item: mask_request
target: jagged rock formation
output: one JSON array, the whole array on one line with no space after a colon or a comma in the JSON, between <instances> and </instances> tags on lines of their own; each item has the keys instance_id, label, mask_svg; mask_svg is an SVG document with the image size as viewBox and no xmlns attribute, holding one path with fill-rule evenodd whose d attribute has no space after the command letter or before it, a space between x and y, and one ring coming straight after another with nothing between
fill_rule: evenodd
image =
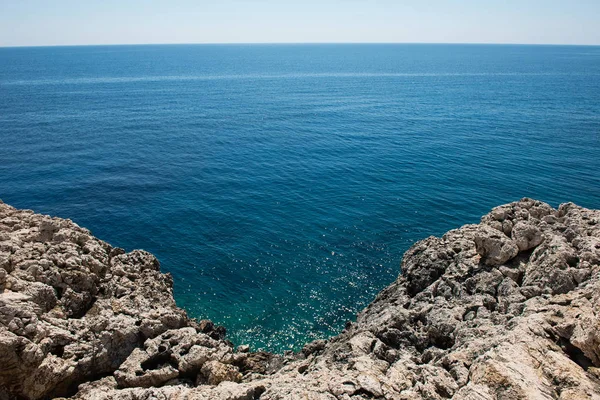
<instances>
[{"instance_id":1,"label":"jagged rock formation","mask_svg":"<svg viewBox=\"0 0 600 400\"><path fill-rule=\"evenodd\" d=\"M308 343L300 353L283 357L265 353L253 353L243 346L237 349L224 339L224 330L207 321L191 321L173 302L170 276L161 274L155 257L141 250L128 253L100 241L71 221L47 217L0 204L0 398L44 398L67 395L83 399L304 399L458 399L469 400L506 399L600 399L600 211L584 209L568 202L555 210L545 203L525 199L493 209L478 225L467 225L447 233L441 238L431 237L415 244L404 256L401 276L387 288L336 338Z\"/></svg>"}]
</instances>

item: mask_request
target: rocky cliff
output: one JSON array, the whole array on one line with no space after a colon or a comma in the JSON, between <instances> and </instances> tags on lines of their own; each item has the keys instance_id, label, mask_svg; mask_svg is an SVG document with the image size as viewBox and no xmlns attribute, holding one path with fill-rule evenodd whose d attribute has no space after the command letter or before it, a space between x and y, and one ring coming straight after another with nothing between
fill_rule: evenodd
<instances>
[{"instance_id":1,"label":"rocky cliff","mask_svg":"<svg viewBox=\"0 0 600 400\"><path fill-rule=\"evenodd\" d=\"M0 398L39 399L63 396L84 399L308 399L312 400L385 399L600 399L600 211L585 209L569 203L556 209L537 201L527 199L495 208L476 225L469 225L416 243L403 257L400 277L388 287L336 338L307 344L301 352L284 356L250 352L246 347L235 348L224 338L224 330L207 321L192 321L173 302L171 276L160 273L158 261L144 250L127 253L98 239L69 220L54 218L0 204Z\"/></svg>"}]
</instances>

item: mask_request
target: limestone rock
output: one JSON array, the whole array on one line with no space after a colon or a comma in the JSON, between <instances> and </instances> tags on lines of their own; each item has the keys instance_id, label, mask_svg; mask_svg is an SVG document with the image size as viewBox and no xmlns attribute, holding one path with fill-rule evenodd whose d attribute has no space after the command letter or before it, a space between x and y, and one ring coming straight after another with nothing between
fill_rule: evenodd
<instances>
[{"instance_id":1,"label":"limestone rock","mask_svg":"<svg viewBox=\"0 0 600 400\"><path fill-rule=\"evenodd\" d=\"M240 382L242 377L237 367L214 360L206 362L202 367L201 374L196 382L201 383L205 382L210 385L217 385L223 382L229 381L232 382Z\"/></svg>"},{"instance_id":2,"label":"limestone rock","mask_svg":"<svg viewBox=\"0 0 600 400\"><path fill-rule=\"evenodd\" d=\"M399 278L381 292L338 337L309 343L297 354L278 355L252 351L246 346L235 347L225 339L225 330L207 321L191 321L173 300L171 276L160 274L157 259L140 250L128 253L104 243L70 221L42 216L0 203L0 397L40 399L55 396L73 396L80 399L125 399L176 398L230 400L275 399L347 400L371 398L392 400L429 399L493 400L498 399L600 399L600 211L584 209L568 202L555 209L531 198L494 208L478 225L465 225L438 238L430 237L413 245L404 255Z\"/></svg>"},{"instance_id":3,"label":"limestone rock","mask_svg":"<svg viewBox=\"0 0 600 400\"><path fill-rule=\"evenodd\" d=\"M484 259L487 264L496 266L503 264L516 256L519 252L519 248L517 244L502 232L486 226L487 225L482 225L477 233L474 237L474 241L478 252Z\"/></svg>"}]
</instances>

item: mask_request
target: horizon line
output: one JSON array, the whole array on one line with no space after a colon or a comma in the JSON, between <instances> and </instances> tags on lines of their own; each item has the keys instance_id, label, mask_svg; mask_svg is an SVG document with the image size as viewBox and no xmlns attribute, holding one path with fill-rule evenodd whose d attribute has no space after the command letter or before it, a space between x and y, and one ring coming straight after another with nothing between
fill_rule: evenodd
<instances>
[{"instance_id":1,"label":"horizon line","mask_svg":"<svg viewBox=\"0 0 600 400\"><path fill-rule=\"evenodd\" d=\"M170 42L168 43L112 43L90 44L63 44L29 45L1 45L0 48L24 48L69 47L133 46L147 46L208 45L212 46L223 45L481 45L504 46L548 46L599 47L600 43L596 44L556 43L530 43L504 42Z\"/></svg>"}]
</instances>

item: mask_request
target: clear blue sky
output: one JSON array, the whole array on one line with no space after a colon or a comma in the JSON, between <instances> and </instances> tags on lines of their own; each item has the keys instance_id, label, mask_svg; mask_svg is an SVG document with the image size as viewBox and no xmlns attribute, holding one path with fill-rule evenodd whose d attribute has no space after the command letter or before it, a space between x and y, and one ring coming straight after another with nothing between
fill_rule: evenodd
<instances>
[{"instance_id":1,"label":"clear blue sky","mask_svg":"<svg viewBox=\"0 0 600 400\"><path fill-rule=\"evenodd\" d=\"M78 0L0 0L0 46L152 43L349 42L518 43L569 44L600 44L600 0L344 0L300 0L296 1L276 0Z\"/></svg>"}]
</instances>

